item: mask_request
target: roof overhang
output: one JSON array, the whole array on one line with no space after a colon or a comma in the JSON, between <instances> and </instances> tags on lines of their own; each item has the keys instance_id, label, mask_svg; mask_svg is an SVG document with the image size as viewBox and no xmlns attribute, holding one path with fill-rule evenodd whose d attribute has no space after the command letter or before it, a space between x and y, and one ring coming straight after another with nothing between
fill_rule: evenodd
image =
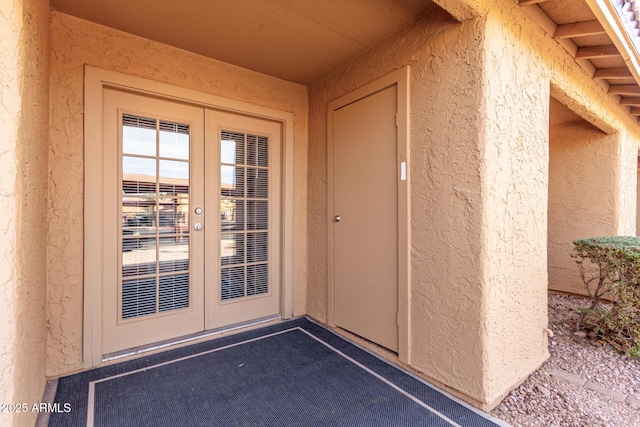
<instances>
[{"instance_id":1,"label":"roof overhang","mask_svg":"<svg viewBox=\"0 0 640 427\"><path fill-rule=\"evenodd\" d=\"M577 62L612 98L637 121L640 116L640 56L637 48L640 44L640 31L637 17L639 13L634 10L630 0L519 0L518 4L531 15L541 27L571 54Z\"/></svg>"},{"instance_id":2,"label":"roof overhang","mask_svg":"<svg viewBox=\"0 0 640 427\"><path fill-rule=\"evenodd\" d=\"M635 31L638 27L638 22L635 12L627 10L627 5L632 5L632 3L624 0L585 0L613 42L638 86L637 91L633 91L638 99L630 100L629 97L622 97L620 104L637 108L640 107L640 56L638 52L637 46L640 39L640 34Z\"/></svg>"}]
</instances>

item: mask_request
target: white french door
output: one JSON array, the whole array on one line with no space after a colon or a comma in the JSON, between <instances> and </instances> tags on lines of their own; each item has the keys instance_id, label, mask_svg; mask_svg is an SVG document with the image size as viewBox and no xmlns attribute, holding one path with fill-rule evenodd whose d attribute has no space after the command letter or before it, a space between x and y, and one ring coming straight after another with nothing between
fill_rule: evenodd
<instances>
[{"instance_id":1,"label":"white french door","mask_svg":"<svg viewBox=\"0 0 640 427\"><path fill-rule=\"evenodd\" d=\"M212 110L201 107L113 89L105 88L103 106L103 219L103 263L105 270L103 288L103 332L102 353L106 354L240 322L280 313L279 209L280 123Z\"/></svg>"}]
</instances>

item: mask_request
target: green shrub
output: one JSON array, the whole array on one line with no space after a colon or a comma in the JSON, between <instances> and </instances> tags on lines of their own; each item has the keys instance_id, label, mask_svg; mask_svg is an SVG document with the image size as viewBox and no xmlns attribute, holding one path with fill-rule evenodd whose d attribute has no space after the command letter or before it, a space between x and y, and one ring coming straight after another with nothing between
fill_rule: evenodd
<instances>
[{"instance_id":1,"label":"green shrub","mask_svg":"<svg viewBox=\"0 0 640 427\"><path fill-rule=\"evenodd\" d=\"M575 251L574 257L578 266L580 274L590 299L590 305L581 309L581 313L577 325L578 331L586 325L591 328L604 340L619 350L635 357L640 357L640 237L619 236L582 239L574 241ZM611 299L612 303L604 308L600 303L603 298Z\"/></svg>"}]
</instances>

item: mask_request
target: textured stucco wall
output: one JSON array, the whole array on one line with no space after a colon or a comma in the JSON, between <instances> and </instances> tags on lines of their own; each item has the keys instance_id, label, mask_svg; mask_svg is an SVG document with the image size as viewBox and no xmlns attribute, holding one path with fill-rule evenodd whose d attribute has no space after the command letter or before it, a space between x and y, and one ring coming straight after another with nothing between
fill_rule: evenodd
<instances>
[{"instance_id":1,"label":"textured stucco wall","mask_svg":"<svg viewBox=\"0 0 640 427\"><path fill-rule=\"evenodd\" d=\"M566 50L534 23L514 1L483 1L484 17L459 24L436 7L410 27L354 58L310 86L309 130L309 269L308 312L322 321L327 319L326 103L402 66L411 64L411 224L412 236L411 331L410 342L413 367L438 382L446 384L480 406L491 407L547 358L547 225L549 138L549 99L551 91L585 119L610 131L634 132L629 146L633 148L638 125L578 66ZM619 195L629 205L628 187ZM618 181L629 182L626 168Z\"/></svg>"},{"instance_id":2,"label":"textured stucco wall","mask_svg":"<svg viewBox=\"0 0 640 427\"><path fill-rule=\"evenodd\" d=\"M479 51L476 36L479 30L475 23L458 24L442 11L435 8L412 26L350 61L310 87L309 146L309 226L309 270L308 311L314 317L326 322L326 285L327 281L326 246L327 231L326 210L327 185L326 106L328 102L352 91L405 65L411 65L410 99L411 141L411 165L415 180L412 184L412 228L416 262L433 262L430 241L443 241L455 231L459 215L469 222L478 222L481 214L465 208L464 198L451 194L451 174L458 172L462 181L477 180L478 171L465 163L477 164L479 157L477 150L468 151L466 146L474 143L473 133L477 131L477 106L481 99L479 89L475 83L480 77L477 56L475 65L465 64L464 51ZM460 112L453 103L447 106L447 102L451 97L451 90L467 99L467 103ZM435 216L442 218L445 228L424 227L425 223L436 222ZM455 117L462 116L469 125L457 130ZM459 71L449 63L451 56L460 56ZM456 238L467 243L473 238L460 231ZM456 245L452 244L451 249L445 257L455 257ZM445 124L442 129L435 125L442 120ZM456 162L454 167L445 166L447 162ZM475 185L474 193L479 194L479 184ZM414 281L422 281L428 278L414 277ZM458 201L457 206L449 207L450 202ZM415 274L427 269L417 268ZM443 78L448 72L454 74Z\"/></svg>"},{"instance_id":3,"label":"textured stucco wall","mask_svg":"<svg viewBox=\"0 0 640 427\"><path fill-rule=\"evenodd\" d=\"M212 94L287 111L294 113L294 316L305 312L306 250L306 195L307 189L306 176L308 96L306 87L280 80L101 26L63 14L55 12L52 19L51 86L51 108L50 189L48 216L49 224L48 238L49 312L48 375L57 375L79 369L82 362L83 240L83 68L85 64Z\"/></svg>"},{"instance_id":4,"label":"textured stucco wall","mask_svg":"<svg viewBox=\"0 0 640 427\"><path fill-rule=\"evenodd\" d=\"M3 172L0 176L0 226L4 236L0 241L0 281L1 285L0 298L0 334L3 338L0 347L0 402L12 402L14 397L13 383L16 376L16 351L15 347L16 335L16 310L17 262L16 258L17 240L15 225L17 210L15 193L17 166L17 148L20 123L20 113L21 95L19 87L24 64L20 49L20 35L22 24L22 4L18 1L0 3L0 50L4 53L0 65L0 134L5 135L0 141L0 168ZM2 414L2 421L11 416Z\"/></svg>"},{"instance_id":5,"label":"textured stucco wall","mask_svg":"<svg viewBox=\"0 0 640 427\"><path fill-rule=\"evenodd\" d=\"M41 399L45 381L46 321L45 314L46 274L46 188L48 129L48 66L49 44L49 3L43 0L3 1L0 5L0 91L0 165L0 227L2 234L0 241L0 374L0 402L4 404L13 403L28 403L29 413L0 413L0 425L33 425L37 413L30 413L31 405Z\"/></svg>"},{"instance_id":6,"label":"textured stucco wall","mask_svg":"<svg viewBox=\"0 0 640 427\"><path fill-rule=\"evenodd\" d=\"M454 18L459 21L464 21L475 18L486 12L484 2L481 0L433 0L433 2L446 11Z\"/></svg>"},{"instance_id":7,"label":"textured stucco wall","mask_svg":"<svg viewBox=\"0 0 640 427\"><path fill-rule=\"evenodd\" d=\"M549 269L549 289L580 294L586 294L575 263L571 256L573 249L572 241L581 238L619 234L633 235L635 224L635 205L629 206L627 194L635 194L636 167L633 144L620 134L608 135L587 123L583 122L550 128L548 265Z\"/></svg>"},{"instance_id":8,"label":"textured stucco wall","mask_svg":"<svg viewBox=\"0 0 640 427\"><path fill-rule=\"evenodd\" d=\"M525 26L519 9L510 3L503 8L493 7L487 17L485 40L484 95L485 113L483 133L484 156L482 177L484 209L483 232L485 245L482 249L485 275L483 346L484 384L481 401L492 405L502 398L504 392L523 380L547 358L547 262L546 257L548 161L549 83L547 71L531 39L532 29Z\"/></svg>"},{"instance_id":9,"label":"textured stucco wall","mask_svg":"<svg viewBox=\"0 0 640 427\"><path fill-rule=\"evenodd\" d=\"M309 183L310 187L309 210L310 262L308 310L311 316L326 320L326 103L406 64L411 64L410 99L411 137L411 226L412 238L411 329L410 342L412 367L438 382L443 383L482 406L533 370L545 358L543 334L546 318L546 265L537 245L546 243L546 210L528 219L517 215L528 215L546 196L546 168L536 169L546 158L546 137L535 127L539 120L520 130L514 125L500 126L502 110L498 104L487 113L483 94L485 84L485 18L458 24L440 9L435 8L412 26L354 59L311 86L310 95ZM535 306L524 313L510 306L496 318L490 310L501 310L515 301L521 309L533 293ZM521 225L518 221L526 221L525 227L539 227L543 235L530 242L528 232L513 235ZM534 196L522 213L517 206L504 207L505 199L520 200ZM502 156L496 170L486 165L497 150ZM511 346L524 346L520 359L510 359ZM523 243L525 247L518 258L501 256L512 253L515 245ZM525 281L532 269L527 256L535 251L534 275ZM539 178L534 189L527 180L532 169ZM533 154L541 160L530 166L522 160ZM498 212L486 211L488 202L499 203ZM489 238L498 224L501 230L496 242ZM534 95L543 109L545 92ZM505 282L509 285L502 291L491 293L489 287L500 288ZM513 144L500 148L504 141L501 137L514 139ZM504 326L514 319L520 330ZM486 251L489 243L497 252L490 256ZM490 339L496 348L489 352L486 347ZM501 363L505 363L510 369L494 370ZM504 88L492 87L491 97ZM505 99L491 99L496 104ZM502 225L501 219L512 220Z\"/></svg>"},{"instance_id":10,"label":"textured stucco wall","mask_svg":"<svg viewBox=\"0 0 640 427\"><path fill-rule=\"evenodd\" d=\"M411 55L420 59L411 65L411 205L412 261L410 350L413 367L430 377L478 402L482 399L484 361L481 356L483 347L483 237L482 233L483 211L482 178L483 146L480 138L483 124L482 65L485 21L481 19L453 25L443 13L430 25L435 31L423 32L425 39L422 51Z\"/></svg>"},{"instance_id":11,"label":"textured stucco wall","mask_svg":"<svg viewBox=\"0 0 640 427\"><path fill-rule=\"evenodd\" d=\"M546 358L544 327L546 323L546 261L548 129L546 125L550 84L555 97L590 122L608 132L622 132L628 135L627 151L633 151L638 137L637 124L577 65L572 57L510 0L438 0L460 20L483 13L483 17L459 23L436 7L413 25L337 68L310 87L309 126L309 149L307 157L307 89L57 13L53 16L51 90L50 202L48 208L49 339L48 348L48 373L55 376L81 366L82 308L82 66L86 64L294 112L295 126L294 313L306 312L321 320L326 320L327 246L326 235L326 103L404 65L411 65L411 227L412 231L411 346L414 368L459 392L481 406L489 406ZM630 177L624 166L617 179L626 186L618 195L621 205L633 206L628 190ZM629 226L619 221L618 230Z\"/></svg>"},{"instance_id":12,"label":"textured stucco wall","mask_svg":"<svg viewBox=\"0 0 640 427\"><path fill-rule=\"evenodd\" d=\"M616 204L617 208L616 225L616 235L636 235L636 224L637 212L636 208L637 186L637 161L638 141L626 133L620 133L618 145L618 162L616 168Z\"/></svg>"}]
</instances>

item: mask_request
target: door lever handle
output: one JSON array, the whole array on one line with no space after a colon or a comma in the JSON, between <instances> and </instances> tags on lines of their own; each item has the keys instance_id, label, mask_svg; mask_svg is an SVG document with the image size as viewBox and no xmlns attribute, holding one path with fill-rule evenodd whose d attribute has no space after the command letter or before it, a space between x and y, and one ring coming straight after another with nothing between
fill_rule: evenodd
<instances>
[{"instance_id":1,"label":"door lever handle","mask_svg":"<svg viewBox=\"0 0 640 427\"><path fill-rule=\"evenodd\" d=\"M334 217L334 221L336 222L340 222L341 220L341 219L340 215L335 215Z\"/></svg>"}]
</instances>

